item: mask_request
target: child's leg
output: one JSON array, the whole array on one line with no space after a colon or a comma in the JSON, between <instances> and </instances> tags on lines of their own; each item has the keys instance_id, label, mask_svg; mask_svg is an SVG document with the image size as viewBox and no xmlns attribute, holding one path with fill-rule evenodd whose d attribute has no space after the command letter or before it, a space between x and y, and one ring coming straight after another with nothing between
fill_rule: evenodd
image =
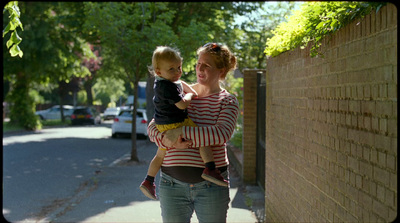
<instances>
[{"instance_id":1,"label":"child's leg","mask_svg":"<svg viewBox=\"0 0 400 223\"><path fill-rule=\"evenodd\" d=\"M152 160L149 166L148 170L147 175L152 177L154 178L160 169L165 155L166 154L166 150L160 149L158 149L156 154Z\"/></svg>"},{"instance_id":2,"label":"child's leg","mask_svg":"<svg viewBox=\"0 0 400 223\"><path fill-rule=\"evenodd\" d=\"M200 147L200 154L202 159L206 166L207 167L211 169L211 170L215 169L215 164L213 154L211 147Z\"/></svg>"},{"instance_id":3,"label":"child's leg","mask_svg":"<svg viewBox=\"0 0 400 223\"><path fill-rule=\"evenodd\" d=\"M155 177L161 166L165 155L166 154L166 150L160 149L158 149L156 154L151 162L149 166L147 175L145 179L141 184L139 188L140 188L144 195L151 199L157 200L154 181Z\"/></svg>"},{"instance_id":4,"label":"child's leg","mask_svg":"<svg viewBox=\"0 0 400 223\"><path fill-rule=\"evenodd\" d=\"M214 183L218 185L228 187L229 183L223 177L220 172L216 167L214 160L212 149L209 147L202 147L198 150L200 150L200 154L206 167L203 172L202 177L202 178L206 180Z\"/></svg>"}]
</instances>

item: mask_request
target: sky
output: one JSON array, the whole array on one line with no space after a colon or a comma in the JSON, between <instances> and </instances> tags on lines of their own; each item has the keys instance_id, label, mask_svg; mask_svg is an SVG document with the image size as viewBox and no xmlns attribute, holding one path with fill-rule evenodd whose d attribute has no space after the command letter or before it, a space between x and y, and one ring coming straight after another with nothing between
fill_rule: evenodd
<instances>
[{"instance_id":1,"label":"sky","mask_svg":"<svg viewBox=\"0 0 400 223\"><path fill-rule=\"evenodd\" d=\"M235 23L233 24L238 24L238 25L247 20L248 20L248 17L246 16L236 16ZM279 2L277 1L265 1L264 4L264 8L266 9L270 8L269 5L275 5ZM294 1L295 3L295 9L293 10L298 10L303 2L304 1ZM263 10L260 8L259 7L258 13L263 13ZM257 13L256 11L252 13L253 18ZM281 0L280 2L282 2ZM288 2L287 0L286 2Z\"/></svg>"}]
</instances>

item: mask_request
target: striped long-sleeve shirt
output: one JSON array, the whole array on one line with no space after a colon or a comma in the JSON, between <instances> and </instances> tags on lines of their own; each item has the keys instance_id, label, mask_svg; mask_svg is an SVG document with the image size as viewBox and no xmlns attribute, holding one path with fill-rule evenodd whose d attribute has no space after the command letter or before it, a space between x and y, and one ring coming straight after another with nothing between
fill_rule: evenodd
<instances>
[{"instance_id":1,"label":"striped long-sleeve shirt","mask_svg":"<svg viewBox=\"0 0 400 223\"><path fill-rule=\"evenodd\" d=\"M226 150L226 143L231 137L234 131L239 111L238 99L225 90L219 91L221 92L204 97L193 99L188 109L189 117L200 127L195 127L183 126L183 137L192 140L193 144L191 148L183 149L174 149L168 150L162 165L163 167L182 166L188 166L204 168L204 163L201 158L198 147L210 146L212 148L215 162L217 167L227 166L229 163ZM162 140L161 134L154 125L150 124L148 128L148 133L150 140L154 142L160 147L162 147L161 138Z\"/></svg>"}]
</instances>

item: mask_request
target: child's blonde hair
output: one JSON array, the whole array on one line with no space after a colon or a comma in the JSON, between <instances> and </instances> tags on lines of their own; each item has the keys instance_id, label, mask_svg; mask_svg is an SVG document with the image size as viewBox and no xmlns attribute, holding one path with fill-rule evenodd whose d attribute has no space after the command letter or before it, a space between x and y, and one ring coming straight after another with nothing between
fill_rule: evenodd
<instances>
[{"instance_id":1,"label":"child's blonde hair","mask_svg":"<svg viewBox=\"0 0 400 223\"><path fill-rule=\"evenodd\" d=\"M156 46L158 47L154 50L152 58L152 66L148 68L151 74L156 75L155 73L155 69L158 69L160 61L177 61L182 62L183 58L180 56L180 52L176 49L166 46Z\"/></svg>"}]
</instances>

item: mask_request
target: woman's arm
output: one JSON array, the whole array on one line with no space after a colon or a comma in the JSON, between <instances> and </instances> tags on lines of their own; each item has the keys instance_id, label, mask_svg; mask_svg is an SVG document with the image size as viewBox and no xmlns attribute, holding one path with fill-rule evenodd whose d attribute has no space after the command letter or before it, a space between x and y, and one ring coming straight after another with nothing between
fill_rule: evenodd
<instances>
[{"instance_id":1,"label":"woman's arm","mask_svg":"<svg viewBox=\"0 0 400 223\"><path fill-rule=\"evenodd\" d=\"M163 135L157 128L155 124L155 123L154 119L152 119L148 126L147 130L148 136L150 140L151 141L155 143L158 147L162 147L166 148L167 147L162 144Z\"/></svg>"},{"instance_id":2,"label":"woman's arm","mask_svg":"<svg viewBox=\"0 0 400 223\"><path fill-rule=\"evenodd\" d=\"M201 147L217 145L222 145L226 143L231 137L235 129L238 116L239 112L239 105L237 99L234 97L229 97L223 105L218 118L216 125L213 126L195 127L186 126L182 127L182 134L183 138L192 140L193 144L192 145L193 148Z\"/></svg>"},{"instance_id":3,"label":"woman's arm","mask_svg":"<svg viewBox=\"0 0 400 223\"><path fill-rule=\"evenodd\" d=\"M181 132L182 132L181 128L177 128L180 130L175 129L166 131L165 134L161 133L156 127L154 119L152 119L147 129L149 139L157 145L158 147L165 148L174 149L172 148L179 149L183 149L187 148L192 144L192 140L183 140Z\"/></svg>"}]
</instances>

